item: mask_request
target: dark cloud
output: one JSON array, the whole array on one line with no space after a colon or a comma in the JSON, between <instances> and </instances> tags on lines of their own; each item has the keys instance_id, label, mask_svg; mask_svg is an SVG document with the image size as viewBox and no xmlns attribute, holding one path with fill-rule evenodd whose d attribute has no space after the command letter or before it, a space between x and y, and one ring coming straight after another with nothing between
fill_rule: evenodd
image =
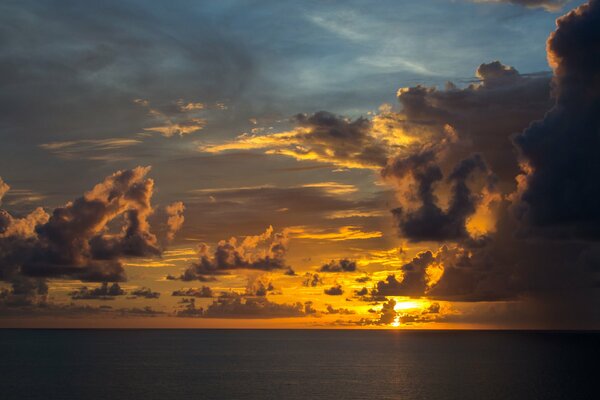
<instances>
[{"instance_id":1,"label":"dark cloud","mask_svg":"<svg viewBox=\"0 0 600 400\"><path fill-rule=\"evenodd\" d=\"M223 144L205 145L200 147L201 152L218 153L225 151L263 149L275 154L281 154L301 160L311 160L330 163L343 167L356 168L379 168L384 166L390 152L394 147L389 138L373 135L371 121L362 117L352 120L338 116L326 111L320 111L313 114L298 114L294 120L296 127L292 131L258 136L251 136L245 135L238 137L235 141Z\"/></svg>"},{"instance_id":2,"label":"dark cloud","mask_svg":"<svg viewBox=\"0 0 600 400\"><path fill-rule=\"evenodd\" d=\"M46 304L48 291L48 287L45 281L41 279L28 278L20 276L16 276L11 279L11 289L0 289L0 305L6 307L18 307L38 305L42 305Z\"/></svg>"},{"instance_id":3,"label":"dark cloud","mask_svg":"<svg viewBox=\"0 0 600 400\"><path fill-rule=\"evenodd\" d=\"M600 34L600 2L591 1L557 20L557 29L550 37L547 44L548 58L554 70L554 92L556 104L541 121L537 122L514 139L527 166L526 186L521 196L524 207L522 217L539 233L557 236L600 239L600 208L598 202L600 187L597 182L600 175L600 159L597 155L597 150L600 146L600 69L600 61L596 56Z\"/></svg>"},{"instance_id":4,"label":"dark cloud","mask_svg":"<svg viewBox=\"0 0 600 400\"><path fill-rule=\"evenodd\" d=\"M288 304L280 304L271 302L264 298L245 298L240 297L232 298L220 299L208 306L205 313L205 317L212 318L270 318L293 317L300 317L305 315L303 304L297 303L292 305Z\"/></svg>"},{"instance_id":5,"label":"dark cloud","mask_svg":"<svg viewBox=\"0 0 600 400\"><path fill-rule=\"evenodd\" d=\"M146 177L149 168L138 167L133 169L116 172L79 198L53 210L49 216L41 207L22 218L15 218L3 209L0 213L0 280L13 281L20 277L80 279L86 281L121 281L126 278L120 259L124 257L151 256L161 254L155 235L151 232L148 217L152 212L151 198L153 191L153 180ZM115 229L122 220L121 230Z\"/></svg>"},{"instance_id":6,"label":"dark cloud","mask_svg":"<svg viewBox=\"0 0 600 400\"><path fill-rule=\"evenodd\" d=\"M339 308L337 309L335 308L331 305L327 305L326 310L328 311L325 313L330 314L339 314L350 315L355 314L357 313L353 310L350 310L346 308Z\"/></svg>"},{"instance_id":7,"label":"dark cloud","mask_svg":"<svg viewBox=\"0 0 600 400\"><path fill-rule=\"evenodd\" d=\"M148 299L158 299L160 296L160 292L156 292L151 289L147 287L143 287L132 290L130 293L131 296L138 297L142 297Z\"/></svg>"},{"instance_id":8,"label":"dark cloud","mask_svg":"<svg viewBox=\"0 0 600 400\"><path fill-rule=\"evenodd\" d=\"M373 322L379 325L389 325L393 323L398 313L395 310L396 300L391 299L382 305L380 313L379 319Z\"/></svg>"},{"instance_id":9,"label":"dark cloud","mask_svg":"<svg viewBox=\"0 0 600 400\"><path fill-rule=\"evenodd\" d=\"M207 286L203 286L200 288L192 288L176 290L172 292L172 296L184 296L188 297L207 298L211 298L215 296L211 288Z\"/></svg>"},{"instance_id":10,"label":"dark cloud","mask_svg":"<svg viewBox=\"0 0 600 400\"><path fill-rule=\"evenodd\" d=\"M321 272L355 272L357 268L356 262L348 259L340 259L338 260L333 260L321 266L319 270Z\"/></svg>"},{"instance_id":11,"label":"dark cloud","mask_svg":"<svg viewBox=\"0 0 600 400\"><path fill-rule=\"evenodd\" d=\"M315 273L311 273L307 272L304 276L303 283L302 281L303 286L308 287L315 287L323 284L323 282L319 274Z\"/></svg>"},{"instance_id":12,"label":"dark cloud","mask_svg":"<svg viewBox=\"0 0 600 400\"><path fill-rule=\"evenodd\" d=\"M398 281L394 275L389 275L386 280L377 282L373 295L376 296L414 296L418 297L423 295L426 291L428 287L427 274L427 268L435 262L435 257L431 251L427 251L418 254L415 258L401 267L402 275L401 281Z\"/></svg>"},{"instance_id":13,"label":"dark cloud","mask_svg":"<svg viewBox=\"0 0 600 400\"><path fill-rule=\"evenodd\" d=\"M498 179L503 192L512 192L515 186L514 178L520 171L514 148L510 140L510 135L519 132L528 127L531 121L542 118L552 104L550 97L550 77L546 74L536 74L522 75L514 68L496 61L480 65L476 72L479 82L473 83L462 89L451 83L447 84L444 90L420 86L404 88L398 92L398 99L402 107L400 115L412 129L419 129L433 135L432 140L437 141L450 127L457 136L457 142L446 155L441 169L447 169L474 153L480 153Z\"/></svg>"},{"instance_id":14,"label":"dark cloud","mask_svg":"<svg viewBox=\"0 0 600 400\"><path fill-rule=\"evenodd\" d=\"M344 292L344 291L341 285L337 284L333 286L325 289L324 290L324 294L334 296L342 295Z\"/></svg>"},{"instance_id":15,"label":"dark cloud","mask_svg":"<svg viewBox=\"0 0 600 400\"><path fill-rule=\"evenodd\" d=\"M228 240L223 240L218 243L213 253L205 243L199 246L200 259L185 270L180 279L186 281L195 280L206 275L214 275L223 274L230 270L241 269L260 270L269 271L279 269L286 269L285 258L288 240L285 232L275 233L270 226L263 234L252 236L247 236L241 241L234 237Z\"/></svg>"},{"instance_id":16,"label":"dark cloud","mask_svg":"<svg viewBox=\"0 0 600 400\"><path fill-rule=\"evenodd\" d=\"M271 281L265 282L261 280L255 280L246 290L246 296L259 296L263 297L270 293L274 293L275 289Z\"/></svg>"},{"instance_id":17,"label":"dark cloud","mask_svg":"<svg viewBox=\"0 0 600 400\"><path fill-rule=\"evenodd\" d=\"M69 295L73 300L113 300L117 296L121 296L127 293L122 289L118 283L114 283L110 286L107 282L103 282L99 287L93 288L89 288L84 286L79 289L75 291L70 292Z\"/></svg>"},{"instance_id":18,"label":"dark cloud","mask_svg":"<svg viewBox=\"0 0 600 400\"><path fill-rule=\"evenodd\" d=\"M311 313L312 307L301 303L289 304L284 304L274 303L268 300L264 297L246 297L238 295L232 295L228 296L221 296L205 308L196 308L194 298L182 309L177 311L176 315L180 317L224 318L273 318L296 317L302 317ZM305 310L309 310L308 314Z\"/></svg>"},{"instance_id":19,"label":"dark cloud","mask_svg":"<svg viewBox=\"0 0 600 400\"><path fill-rule=\"evenodd\" d=\"M439 204L434 189L434 185L443 179L443 174L435 159L435 154L431 149L407 157L393 160L382 172L383 177L391 177L403 181L410 175L416 186L413 210L407 210L403 207L395 208L392 212L398 224L401 234L408 239L414 241L439 241L463 239L469 237L466 225L468 218L474 214L478 205L482 201L483 197L475 193L468 185L468 180L478 173L487 175L488 186L492 185L494 181L488 173L488 169L480 154L476 154L461 161L447 177L447 181L452 185L448 210L443 210Z\"/></svg>"},{"instance_id":20,"label":"dark cloud","mask_svg":"<svg viewBox=\"0 0 600 400\"><path fill-rule=\"evenodd\" d=\"M161 311L154 310L151 306L146 306L144 307L121 308L114 311L119 315L123 316L144 317L153 317L161 315L165 315L165 312Z\"/></svg>"},{"instance_id":21,"label":"dark cloud","mask_svg":"<svg viewBox=\"0 0 600 400\"><path fill-rule=\"evenodd\" d=\"M299 127L305 129L296 138L299 142L308 147L308 150L296 150L297 157L301 158L312 153L319 159L330 159L335 163L342 164L372 166L385 166L386 155L389 150L389 146L379 141L370 133L371 125L370 121L364 118L360 118L350 121L325 111L321 111L311 115L299 114L296 118Z\"/></svg>"}]
</instances>

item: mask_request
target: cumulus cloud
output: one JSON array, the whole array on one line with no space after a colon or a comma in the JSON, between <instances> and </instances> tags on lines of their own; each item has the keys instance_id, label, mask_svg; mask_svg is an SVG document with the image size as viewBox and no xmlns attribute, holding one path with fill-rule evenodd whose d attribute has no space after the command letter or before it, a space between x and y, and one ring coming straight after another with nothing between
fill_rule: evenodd
<instances>
[{"instance_id":1,"label":"cumulus cloud","mask_svg":"<svg viewBox=\"0 0 600 400\"><path fill-rule=\"evenodd\" d=\"M333 260L321 266L319 269L320 272L356 272L357 268L356 262L348 259L340 259L338 260Z\"/></svg>"},{"instance_id":2,"label":"cumulus cloud","mask_svg":"<svg viewBox=\"0 0 600 400\"><path fill-rule=\"evenodd\" d=\"M259 296L263 297L268 295L267 294L275 292L275 288L271 281L265 282L262 280L258 279L249 284L246 290L246 296Z\"/></svg>"},{"instance_id":3,"label":"cumulus cloud","mask_svg":"<svg viewBox=\"0 0 600 400\"><path fill-rule=\"evenodd\" d=\"M534 123L514 140L526 165L526 186L521 195L523 210L522 218L540 233L557 236L600 239L600 208L597 200L600 196L600 187L597 182L600 175L600 160L597 156L600 140L598 133L600 129L600 87L597 82L600 78L600 62L595 55L600 36L600 1L591 1L558 19L556 31L551 35L547 43L548 59L554 71L554 92L556 104L546 115L543 120Z\"/></svg>"},{"instance_id":4,"label":"cumulus cloud","mask_svg":"<svg viewBox=\"0 0 600 400\"><path fill-rule=\"evenodd\" d=\"M492 192L494 181L481 155L477 154L461 161L447 177L447 181L452 185L449 197L449 205L447 210L443 210L434 191L434 185L444 178L441 169L437 163L435 153L431 150L426 150L404 158L393 160L382 172L383 177L392 177L402 182L408 179L415 183L414 196L409 197L407 205L391 210L404 237L414 241L433 241L456 240L470 237L466 225L468 220L475 212L483 197L469 187L468 182L476 173L483 173L488 187Z\"/></svg>"},{"instance_id":5,"label":"cumulus cloud","mask_svg":"<svg viewBox=\"0 0 600 400\"><path fill-rule=\"evenodd\" d=\"M343 294L345 292L340 284L337 284L328 288L324 289L324 294L332 296L338 296Z\"/></svg>"},{"instance_id":6,"label":"cumulus cloud","mask_svg":"<svg viewBox=\"0 0 600 400\"><path fill-rule=\"evenodd\" d=\"M333 307L334 306L328 304L326 308L326 313L329 314L340 314L349 315L356 314L356 311L345 308L339 308L337 309Z\"/></svg>"},{"instance_id":7,"label":"cumulus cloud","mask_svg":"<svg viewBox=\"0 0 600 400\"><path fill-rule=\"evenodd\" d=\"M187 297L206 298L211 298L215 296L211 288L207 286L203 286L200 288L194 288L182 289L176 290L172 292L172 296L183 296Z\"/></svg>"},{"instance_id":8,"label":"cumulus cloud","mask_svg":"<svg viewBox=\"0 0 600 400\"><path fill-rule=\"evenodd\" d=\"M158 299L160 296L160 292L156 292L151 289L147 287L141 287L136 289L135 289L130 292L131 296L138 297L142 297L148 299Z\"/></svg>"},{"instance_id":9,"label":"cumulus cloud","mask_svg":"<svg viewBox=\"0 0 600 400\"><path fill-rule=\"evenodd\" d=\"M168 216L167 223L168 229L167 236L168 240L172 240L175 238L175 234L180 230L183 225L184 221L184 215L183 215L185 208L183 202L174 202L166 207L166 212Z\"/></svg>"},{"instance_id":10,"label":"cumulus cloud","mask_svg":"<svg viewBox=\"0 0 600 400\"><path fill-rule=\"evenodd\" d=\"M294 304L283 304L271 302L264 297L247 297L239 295L232 295L228 296L221 296L205 308L200 307L196 307L194 299L187 303L182 309L177 311L176 315L180 317L224 318L255 318L264 319L271 318L302 317L311 314L312 306L298 302Z\"/></svg>"},{"instance_id":11,"label":"cumulus cloud","mask_svg":"<svg viewBox=\"0 0 600 400\"><path fill-rule=\"evenodd\" d=\"M138 167L133 169L119 171L109 176L81 197L53 210L50 216L40 207L24 218L15 218L5 211L0 212L0 278L10 280L18 276L48 278L63 278L93 281L121 281L125 279L124 270L120 261L121 257L157 256L160 252L155 235L151 232L148 218L152 211L151 200L154 182L146 177L150 167ZM112 227L120 221L124 221L120 231L114 231Z\"/></svg>"},{"instance_id":12,"label":"cumulus cloud","mask_svg":"<svg viewBox=\"0 0 600 400\"><path fill-rule=\"evenodd\" d=\"M11 278L11 289L0 288L0 306L9 307L11 308L16 307L41 306L45 306L47 301L48 287L46 283L43 279L28 278L20 276Z\"/></svg>"},{"instance_id":13,"label":"cumulus cloud","mask_svg":"<svg viewBox=\"0 0 600 400\"><path fill-rule=\"evenodd\" d=\"M69 293L70 297L74 300L113 300L117 296L121 296L127 293L122 289L118 283L114 283L109 286L107 282L103 282L100 287L93 288L89 288L86 286L84 286L75 291Z\"/></svg>"},{"instance_id":14,"label":"cumulus cloud","mask_svg":"<svg viewBox=\"0 0 600 400\"><path fill-rule=\"evenodd\" d=\"M320 285L323 283L321 278L319 274L307 272L304 276L302 283L304 287L315 287Z\"/></svg>"},{"instance_id":15,"label":"cumulus cloud","mask_svg":"<svg viewBox=\"0 0 600 400\"><path fill-rule=\"evenodd\" d=\"M228 240L223 240L218 243L215 249L211 252L210 247L204 243L199 246L199 261L193 264L184 271L180 278L185 281L195 280L207 275L214 275L223 274L230 270L241 269L260 270L269 271L279 269L286 269L285 258L288 240L286 231L276 233L271 226L263 233L255 236L246 236L243 240L233 237Z\"/></svg>"},{"instance_id":16,"label":"cumulus cloud","mask_svg":"<svg viewBox=\"0 0 600 400\"><path fill-rule=\"evenodd\" d=\"M392 296L414 296L418 297L424 295L429 286L428 283L427 268L434 263L435 257L431 251L426 251L419 254L412 260L401 267L402 275L401 281L397 280L395 275L389 275L386 280L377 282L373 295Z\"/></svg>"}]
</instances>

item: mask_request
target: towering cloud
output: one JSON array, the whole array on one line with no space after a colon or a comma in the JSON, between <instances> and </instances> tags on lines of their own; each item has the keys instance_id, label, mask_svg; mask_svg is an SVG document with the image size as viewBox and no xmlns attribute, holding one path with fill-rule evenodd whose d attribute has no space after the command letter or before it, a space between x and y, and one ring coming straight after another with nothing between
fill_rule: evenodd
<instances>
[{"instance_id":1,"label":"towering cloud","mask_svg":"<svg viewBox=\"0 0 600 400\"><path fill-rule=\"evenodd\" d=\"M547 44L548 60L554 71L554 92L556 104L544 118L516 137L515 141L527 167L526 187L521 197L524 205L523 218L536 229L550 235L583 238L600 238L600 208L597 203L600 196L600 159L597 154L600 144L600 60L597 55L600 41L600 2L593 0L557 20L557 29L550 37Z\"/></svg>"},{"instance_id":2,"label":"towering cloud","mask_svg":"<svg viewBox=\"0 0 600 400\"><path fill-rule=\"evenodd\" d=\"M76 200L56 209L49 215L39 208L22 219L14 218L4 210L0 214L0 277L5 280L13 280L20 276L26 277L79 279L90 281L120 281L125 279L124 270L119 260L123 257L136 257L160 254L155 235L151 232L148 217L152 212L151 200L154 181L146 177L150 167L138 167L133 169L118 171ZM114 224L118 222L118 217L122 218L123 224L120 230L114 230Z\"/></svg>"}]
</instances>

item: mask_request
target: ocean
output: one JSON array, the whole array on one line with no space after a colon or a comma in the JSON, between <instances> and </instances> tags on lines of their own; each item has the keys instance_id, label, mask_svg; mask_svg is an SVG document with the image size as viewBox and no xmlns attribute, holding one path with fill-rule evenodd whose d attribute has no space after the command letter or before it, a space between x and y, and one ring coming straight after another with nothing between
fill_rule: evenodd
<instances>
[{"instance_id":1,"label":"ocean","mask_svg":"<svg viewBox=\"0 0 600 400\"><path fill-rule=\"evenodd\" d=\"M450 331L280 330L0 330L0 399L83 399L172 400L195 399L422 399L493 400L528 399L600 399L599 332Z\"/></svg>"}]
</instances>

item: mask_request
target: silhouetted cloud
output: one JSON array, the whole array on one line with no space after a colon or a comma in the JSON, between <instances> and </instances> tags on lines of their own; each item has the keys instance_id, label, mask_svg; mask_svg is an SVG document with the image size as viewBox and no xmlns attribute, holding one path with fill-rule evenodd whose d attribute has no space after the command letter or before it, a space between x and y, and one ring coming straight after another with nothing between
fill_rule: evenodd
<instances>
[{"instance_id":1,"label":"silhouetted cloud","mask_svg":"<svg viewBox=\"0 0 600 400\"><path fill-rule=\"evenodd\" d=\"M182 296L202 298L211 298L215 296L211 288L207 286L203 286L200 288L192 288L176 290L172 292L172 296Z\"/></svg>"},{"instance_id":2,"label":"silhouetted cloud","mask_svg":"<svg viewBox=\"0 0 600 400\"><path fill-rule=\"evenodd\" d=\"M70 297L74 300L113 300L117 296L121 296L127 293L122 289L118 283L114 283L109 286L107 282L103 282L100 287L93 288L89 288L84 286L77 290L69 293Z\"/></svg>"},{"instance_id":3,"label":"silhouetted cloud","mask_svg":"<svg viewBox=\"0 0 600 400\"><path fill-rule=\"evenodd\" d=\"M319 270L321 272L355 272L357 268L356 262L348 259L340 259L338 260L333 260L321 266Z\"/></svg>"},{"instance_id":4,"label":"silhouetted cloud","mask_svg":"<svg viewBox=\"0 0 600 400\"><path fill-rule=\"evenodd\" d=\"M222 318L273 318L296 317L302 317L311 313L306 311L306 305L301 303L289 304L284 304L274 303L268 300L264 297L246 297L239 295L221 296L205 308L196 307L194 299L185 305L182 309L177 311L176 315L180 317ZM310 312L311 307L307 307Z\"/></svg>"},{"instance_id":5,"label":"silhouetted cloud","mask_svg":"<svg viewBox=\"0 0 600 400\"><path fill-rule=\"evenodd\" d=\"M483 173L489 187L493 190L494 179L489 175L487 167L480 154L476 154L460 162L449 175L447 180L452 186L449 202L449 206L447 210L442 209L434 192L434 184L442 180L443 176L442 172L436 161L434 151L428 150L405 158L393 160L382 172L383 177L392 176L396 179L403 181L409 178L413 180L417 186L412 208L407 210L403 207L395 208L392 212L397 222L402 235L412 241L433 241L456 240L469 237L466 225L468 218L474 214L482 198L472 191L467 184L467 180L473 177L476 172Z\"/></svg>"},{"instance_id":6,"label":"silhouetted cloud","mask_svg":"<svg viewBox=\"0 0 600 400\"><path fill-rule=\"evenodd\" d=\"M315 287L321 285L322 285L323 282L319 274L307 272L305 274L302 282L303 286L308 287Z\"/></svg>"},{"instance_id":7,"label":"silhouetted cloud","mask_svg":"<svg viewBox=\"0 0 600 400\"><path fill-rule=\"evenodd\" d=\"M324 289L324 294L332 296L336 296L341 295L345 292L344 291L341 285L337 284L328 288Z\"/></svg>"},{"instance_id":8,"label":"silhouetted cloud","mask_svg":"<svg viewBox=\"0 0 600 400\"><path fill-rule=\"evenodd\" d=\"M131 296L138 297L142 297L148 299L158 299L160 296L160 292L156 292L151 289L147 287L143 287L132 290L130 293Z\"/></svg>"},{"instance_id":9,"label":"silhouetted cloud","mask_svg":"<svg viewBox=\"0 0 600 400\"><path fill-rule=\"evenodd\" d=\"M597 200L600 196L600 187L597 183L600 172L600 160L597 155L600 142L598 132L600 128L600 89L597 84L600 68L600 62L595 55L600 36L600 3L594 0L558 19L556 31L548 39L547 48L549 61L554 71L554 92L556 104L541 121L536 122L514 139L526 166L526 182L521 197L524 206L523 217L537 232L555 236L600 239L600 208Z\"/></svg>"}]
</instances>

